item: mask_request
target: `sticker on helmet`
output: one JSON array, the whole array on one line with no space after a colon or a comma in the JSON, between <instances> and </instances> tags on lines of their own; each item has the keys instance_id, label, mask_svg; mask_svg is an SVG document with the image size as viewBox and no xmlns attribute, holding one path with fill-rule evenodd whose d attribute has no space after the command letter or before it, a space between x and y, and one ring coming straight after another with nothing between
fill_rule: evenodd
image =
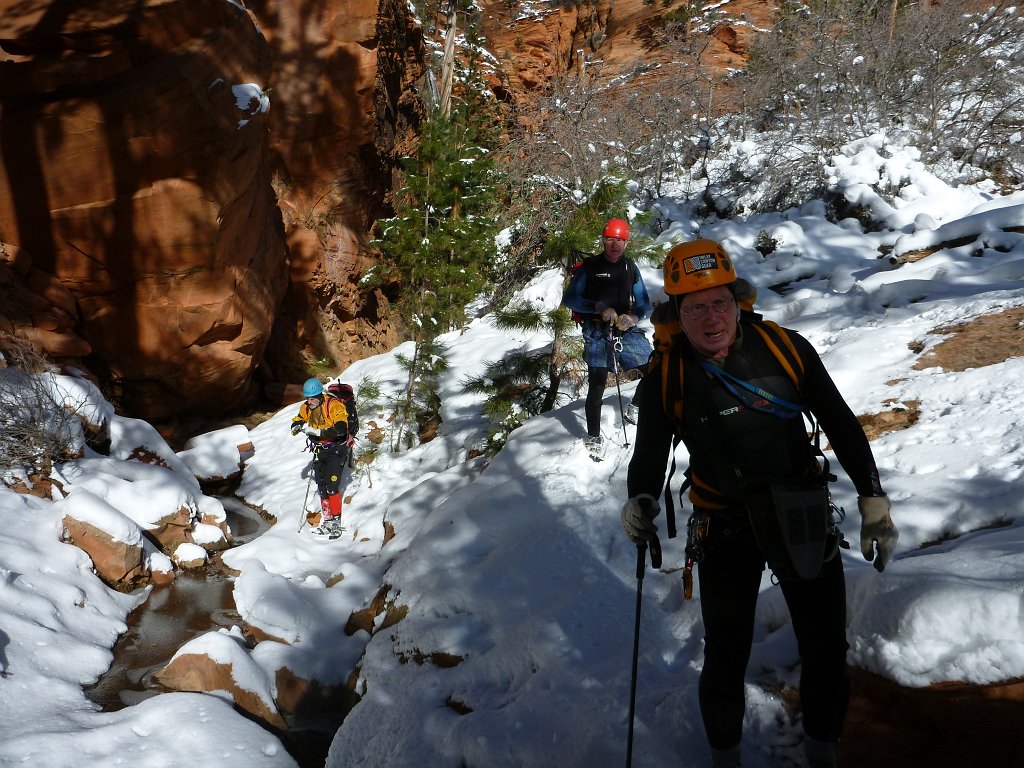
<instances>
[{"instance_id":1,"label":"sticker on helmet","mask_svg":"<svg viewBox=\"0 0 1024 768\"><path fill-rule=\"evenodd\" d=\"M718 261L716 255L712 253L700 254L687 258L684 262L684 269L686 274L691 274L693 272L718 268Z\"/></svg>"}]
</instances>

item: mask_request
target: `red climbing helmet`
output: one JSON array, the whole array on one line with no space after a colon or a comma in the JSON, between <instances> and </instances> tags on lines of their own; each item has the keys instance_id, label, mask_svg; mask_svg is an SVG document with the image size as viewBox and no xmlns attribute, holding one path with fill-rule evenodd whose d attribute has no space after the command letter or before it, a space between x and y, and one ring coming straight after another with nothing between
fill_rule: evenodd
<instances>
[{"instance_id":1,"label":"red climbing helmet","mask_svg":"<svg viewBox=\"0 0 1024 768\"><path fill-rule=\"evenodd\" d=\"M602 235L604 237L615 238L625 240L629 240L630 231L628 222L622 219L614 218L606 222Z\"/></svg>"}]
</instances>

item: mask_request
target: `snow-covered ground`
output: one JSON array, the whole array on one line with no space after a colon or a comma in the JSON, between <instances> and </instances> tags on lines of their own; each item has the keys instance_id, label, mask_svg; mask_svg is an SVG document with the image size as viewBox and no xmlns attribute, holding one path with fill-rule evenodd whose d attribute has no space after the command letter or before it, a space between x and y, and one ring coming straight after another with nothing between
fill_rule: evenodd
<instances>
[{"instance_id":1,"label":"snow-covered ground","mask_svg":"<svg viewBox=\"0 0 1024 768\"><path fill-rule=\"evenodd\" d=\"M224 554L225 563L241 572L234 585L236 605L246 621L277 638L247 649L236 631L204 636L185 647L234 659L238 686L271 700L278 668L339 685L357 668L361 698L335 736L327 766L596 766L622 763L625 754L636 588L636 550L618 528L633 430L617 424L617 392L608 390L604 407L605 461L593 463L583 448L584 422L580 399L527 422L492 462L467 458L487 433L478 398L460 393L460 380L512 349L541 349L547 338L498 330L485 316L446 338L452 362L442 384L444 422L438 439L402 454L383 454L347 481L346 534L334 542L298 530L310 456L287 429L297 403L256 428L239 495L278 518L266 534ZM1024 226L1024 195L1000 196L985 186L949 187L926 172L909 152L887 148L880 139L858 143L834 161L835 185L876 215L884 227L865 233L856 221L827 222L821 202L777 214L714 223L698 233L723 242L743 275L760 289L759 311L810 338L856 413L877 413L917 400L921 419L872 443L901 537L897 556L882 575L861 559L857 546L844 553L848 582L850 662L910 687L950 680L984 683L1024 677L1024 533L1020 478L1024 465L1024 435L1017 395L1024 371L1021 357L963 372L913 368L921 353L941 341L934 329L1024 304L1024 236L1005 229ZM189 762L241 767L295 765L280 743L214 696L180 693L155 695L115 713L98 712L80 690L110 665L110 649L139 596L119 595L97 581L84 554L60 541L62 506L95 496L128 515L122 487L96 480L107 468L94 460L63 469L69 499L52 503L0 490L0 765L152 768ZM633 764L652 768L704 765L707 754L695 699L703 652L698 587L691 602L681 596L682 539L663 538L664 573L648 572L644 580ZM750 667L744 765L772 768L796 753L798 726L789 724L782 701L755 683L766 680L795 685L797 655L781 594L765 576ZM138 502L158 507L185 492L204 505L187 476L202 460L199 448L181 459L162 485L137 476ZM403 386L398 350L353 364L340 378L354 384L369 376L391 393ZM674 221L657 239L664 244L698 235L680 204L658 200L661 218ZM523 300L554 307L561 292L561 276L545 272L523 292ZM848 511L845 536L856 543L859 526L853 487L841 472L833 494ZM367 608L385 585L387 594L373 631L344 632L351 613ZM879 253L897 254L967 237L971 241L898 266ZM779 249L763 258L753 246L762 231L776 239ZM883 179L903 188L895 204L873 193ZM659 270L644 268L653 301L664 299ZM382 414L361 414L363 424L386 425ZM790 282L783 296L768 288ZM621 387L627 400L636 384Z\"/></svg>"}]
</instances>

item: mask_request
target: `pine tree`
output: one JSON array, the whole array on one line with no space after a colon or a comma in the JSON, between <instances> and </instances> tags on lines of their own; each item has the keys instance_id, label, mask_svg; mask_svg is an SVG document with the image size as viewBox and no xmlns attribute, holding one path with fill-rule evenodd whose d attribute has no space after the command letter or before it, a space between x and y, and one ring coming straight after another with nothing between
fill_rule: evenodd
<instances>
[{"instance_id":1,"label":"pine tree","mask_svg":"<svg viewBox=\"0 0 1024 768\"><path fill-rule=\"evenodd\" d=\"M543 311L529 304L510 304L493 314L497 327L510 330L541 331L548 333L552 339L550 347L540 351L509 354L499 361L489 363L482 374L462 381L464 392L486 394L484 410L496 426L490 434L487 449L491 454L500 449L511 432L531 417L554 409L567 386L579 392L585 380L586 367L581 360L582 348L569 312L563 307ZM562 216L560 229L549 233L537 259L538 267L561 267L567 285L575 266L594 251L604 224L610 217L626 218L626 204L631 190L625 180L611 176L601 180L589 196ZM644 261L654 257L649 240L635 231L629 246L629 258ZM633 224L641 223L636 216Z\"/></svg>"},{"instance_id":2,"label":"pine tree","mask_svg":"<svg viewBox=\"0 0 1024 768\"><path fill-rule=\"evenodd\" d=\"M480 65L482 47L472 19L466 18L466 43L456 69L456 86L449 115L434 105L423 126L418 152L404 162L404 182L394 217L379 222L380 235L375 243L382 261L368 276L398 278L401 293L393 308L415 344L410 363L405 405L398 413L402 419L431 408L431 399L420 383L429 378L427 361L433 357L434 342L440 334L459 327L465 320L465 308L491 284L494 273L500 182L491 151L497 142L496 118Z\"/></svg>"}]
</instances>

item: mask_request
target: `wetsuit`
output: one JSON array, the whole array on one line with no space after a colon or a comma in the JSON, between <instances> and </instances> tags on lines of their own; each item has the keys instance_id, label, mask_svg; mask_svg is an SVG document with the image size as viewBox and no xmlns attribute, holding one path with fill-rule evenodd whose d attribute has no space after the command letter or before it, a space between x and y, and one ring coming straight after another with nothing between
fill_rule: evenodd
<instances>
[{"instance_id":1,"label":"wetsuit","mask_svg":"<svg viewBox=\"0 0 1024 768\"><path fill-rule=\"evenodd\" d=\"M700 706L709 744L716 749L726 749L740 743L744 710L744 677L752 643L756 602L765 558L754 537L745 506L743 491L767 479L806 478L819 472L802 417L789 419L757 411L705 370L682 333L675 340L684 365L680 435L688 451L693 488L690 498L696 512L707 515L708 528L698 569L706 652L699 687ZM834 742L839 739L848 701L845 583L841 558L833 556L816 579L779 582L790 613L802 662L800 691L805 733L821 741ZM843 467L862 496L883 495L868 439L810 343L795 332L786 330L804 367L799 391L769 347L746 320L722 367L725 372L756 385L785 400L804 404L820 424ZM676 429L674 401L666 415L660 377L651 372L638 395L639 415L634 452L628 469L628 493L631 498L643 494L660 497Z\"/></svg>"},{"instance_id":2,"label":"wetsuit","mask_svg":"<svg viewBox=\"0 0 1024 768\"><path fill-rule=\"evenodd\" d=\"M619 314L632 314L640 321L650 313L651 303L644 283L634 262L623 255L613 264L602 253L585 259L564 292L562 304L583 316L584 359L588 366L588 389L585 410L589 436L600 435L600 410L609 371L616 363L621 370L638 369L646 365L652 348L643 332L636 326L621 334L622 349L615 360L609 338L609 328L595 308L598 302L612 308Z\"/></svg>"}]
</instances>

